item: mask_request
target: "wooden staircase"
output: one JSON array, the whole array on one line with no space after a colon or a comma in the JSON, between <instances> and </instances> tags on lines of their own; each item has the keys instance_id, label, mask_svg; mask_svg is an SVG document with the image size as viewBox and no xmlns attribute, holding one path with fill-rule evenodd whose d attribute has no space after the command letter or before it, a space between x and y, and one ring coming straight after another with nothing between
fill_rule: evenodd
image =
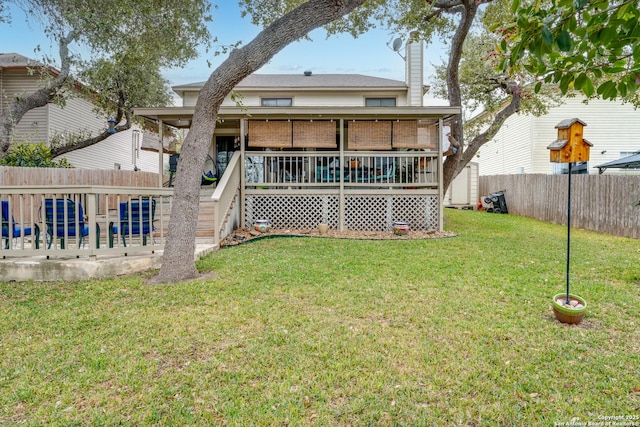
<instances>
[{"instance_id":1,"label":"wooden staircase","mask_svg":"<svg viewBox=\"0 0 640 427\"><path fill-rule=\"evenodd\" d=\"M215 187L211 186L209 187L202 187L200 197L198 219L196 230L196 238L214 238L214 203L211 198L214 188Z\"/></svg>"}]
</instances>

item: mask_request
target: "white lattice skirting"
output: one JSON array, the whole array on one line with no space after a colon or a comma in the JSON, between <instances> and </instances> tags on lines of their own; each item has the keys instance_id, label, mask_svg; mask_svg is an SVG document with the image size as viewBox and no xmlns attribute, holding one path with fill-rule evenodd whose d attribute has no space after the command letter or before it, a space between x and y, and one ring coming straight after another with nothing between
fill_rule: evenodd
<instances>
[{"instance_id":1,"label":"white lattice skirting","mask_svg":"<svg viewBox=\"0 0 640 427\"><path fill-rule=\"evenodd\" d=\"M352 230L375 231L390 231L394 221L407 222L412 230L437 230L439 225L438 197L433 195L416 196L368 195L345 196L345 228ZM335 195L249 195L245 196L245 219L247 226L259 219L269 219L275 228L316 229L319 223L327 223L330 228L337 228L340 221L340 209L339 196Z\"/></svg>"}]
</instances>

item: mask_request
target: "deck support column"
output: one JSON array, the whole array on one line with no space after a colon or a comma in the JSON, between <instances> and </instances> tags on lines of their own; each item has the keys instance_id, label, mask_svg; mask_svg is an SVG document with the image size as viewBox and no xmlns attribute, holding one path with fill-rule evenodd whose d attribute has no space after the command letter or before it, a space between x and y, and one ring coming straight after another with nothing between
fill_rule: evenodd
<instances>
[{"instance_id":1,"label":"deck support column","mask_svg":"<svg viewBox=\"0 0 640 427\"><path fill-rule=\"evenodd\" d=\"M240 164L240 169L241 173L240 180L240 228L246 228L245 209L246 209L245 202L245 196L244 192L246 183L245 180L246 175L245 166L245 145L246 123L246 119L240 118L240 149L241 153Z\"/></svg>"},{"instance_id":2,"label":"deck support column","mask_svg":"<svg viewBox=\"0 0 640 427\"><path fill-rule=\"evenodd\" d=\"M159 139L159 144L158 151L159 149L158 166L159 188L163 188L163 148L164 150L163 141L163 121L161 118L159 121L159 133L158 131Z\"/></svg>"},{"instance_id":3,"label":"deck support column","mask_svg":"<svg viewBox=\"0 0 640 427\"><path fill-rule=\"evenodd\" d=\"M345 200L344 183L344 179L342 179L344 168L344 119L340 118L339 141L339 151L340 149L339 158L340 175L339 184L339 212L338 231L344 231L345 225Z\"/></svg>"},{"instance_id":4,"label":"deck support column","mask_svg":"<svg viewBox=\"0 0 640 427\"><path fill-rule=\"evenodd\" d=\"M444 197L443 190L443 129L444 123L442 117L438 121L438 130L439 130L437 138L438 140L438 184L438 231L442 232L444 229L443 222L444 224L444 205L443 201Z\"/></svg>"},{"instance_id":5,"label":"deck support column","mask_svg":"<svg viewBox=\"0 0 640 427\"><path fill-rule=\"evenodd\" d=\"M90 193L86 195L85 207L87 218L87 223L89 227L89 233L88 237L90 253L89 258L91 261L95 261L97 259L97 255L94 250L98 247L98 240L100 237L97 233L97 198L95 193Z\"/></svg>"}]
</instances>

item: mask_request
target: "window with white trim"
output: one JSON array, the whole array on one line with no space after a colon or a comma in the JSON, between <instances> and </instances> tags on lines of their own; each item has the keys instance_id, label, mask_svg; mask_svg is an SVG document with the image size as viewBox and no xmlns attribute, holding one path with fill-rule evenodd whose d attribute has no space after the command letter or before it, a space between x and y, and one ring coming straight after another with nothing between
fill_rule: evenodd
<instances>
[{"instance_id":1,"label":"window with white trim","mask_svg":"<svg viewBox=\"0 0 640 427\"><path fill-rule=\"evenodd\" d=\"M266 107L291 107L292 105L292 98L261 98L261 106Z\"/></svg>"},{"instance_id":2,"label":"window with white trim","mask_svg":"<svg viewBox=\"0 0 640 427\"><path fill-rule=\"evenodd\" d=\"M385 98L380 97L376 98L365 98L365 106L368 107L395 107L396 105L396 98Z\"/></svg>"}]
</instances>

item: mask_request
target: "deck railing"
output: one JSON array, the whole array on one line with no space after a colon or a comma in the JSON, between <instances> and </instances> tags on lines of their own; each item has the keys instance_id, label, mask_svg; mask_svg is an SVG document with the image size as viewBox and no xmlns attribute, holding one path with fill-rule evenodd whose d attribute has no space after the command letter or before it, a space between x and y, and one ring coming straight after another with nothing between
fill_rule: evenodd
<instances>
[{"instance_id":1,"label":"deck railing","mask_svg":"<svg viewBox=\"0 0 640 427\"><path fill-rule=\"evenodd\" d=\"M239 226L240 220L239 204L241 176L242 172L241 165L241 153L236 151L228 164L223 175L217 185L212 197L214 204L214 244L219 245L220 241L230 233L235 227Z\"/></svg>"},{"instance_id":2,"label":"deck railing","mask_svg":"<svg viewBox=\"0 0 640 427\"><path fill-rule=\"evenodd\" d=\"M338 151L245 151L241 201L242 205L241 226L250 226L260 219L268 219L275 228L316 229L321 222L339 230L390 230L394 221L408 222L414 230L442 230L441 189L439 185L441 171L438 151Z\"/></svg>"},{"instance_id":3,"label":"deck railing","mask_svg":"<svg viewBox=\"0 0 640 427\"><path fill-rule=\"evenodd\" d=\"M164 248L173 193L173 189L129 187L90 186L1 186L0 199L6 207L2 220L2 243L0 247L0 257L24 257L35 256L58 257L94 257L98 255L121 255L156 251Z\"/></svg>"},{"instance_id":4,"label":"deck railing","mask_svg":"<svg viewBox=\"0 0 640 427\"><path fill-rule=\"evenodd\" d=\"M245 186L265 189L278 188L302 189L307 188L337 187L341 185L345 187L394 188L432 188L438 186L438 153L421 151L395 151L391 152L361 151L342 152L338 151L295 152L247 151L245 155Z\"/></svg>"}]
</instances>

